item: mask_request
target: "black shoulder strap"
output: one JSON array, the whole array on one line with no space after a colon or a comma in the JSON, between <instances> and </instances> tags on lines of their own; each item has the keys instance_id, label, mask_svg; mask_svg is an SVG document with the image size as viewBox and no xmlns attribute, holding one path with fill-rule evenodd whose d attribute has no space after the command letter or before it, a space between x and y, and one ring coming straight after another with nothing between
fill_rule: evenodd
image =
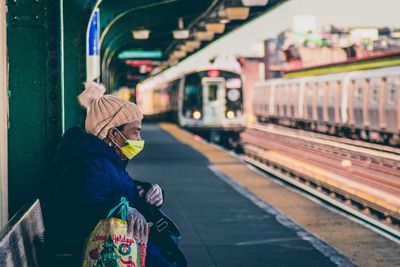
<instances>
[{"instance_id":1,"label":"black shoulder strap","mask_svg":"<svg viewBox=\"0 0 400 267\"><path fill-rule=\"evenodd\" d=\"M170 217L169 217L163 212L158 208L148 204L144 201L142 201L142 205L144 205L146 210L144 212L146 216L146 220L153 223L150 233L150 241L159 248L164 256L170 261L175 263L179 267L187 267L187 261L184 255L178 246L177 242L180 238L180 232L177 226ZM145 193L150 189L152 183L142 182L135 179L135 185L140 186L144 189Z\"/></svg>"}]
</instances>

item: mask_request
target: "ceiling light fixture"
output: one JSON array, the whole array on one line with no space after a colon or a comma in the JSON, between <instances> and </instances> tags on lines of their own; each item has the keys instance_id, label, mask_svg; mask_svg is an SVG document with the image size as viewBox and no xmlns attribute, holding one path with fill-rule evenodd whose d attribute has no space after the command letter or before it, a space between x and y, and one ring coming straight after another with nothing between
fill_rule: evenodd
<instances>
[{"instance_id":1,"label":"ceiling light fixture","mask_svg":"<svg viewBox=\"0 0 400 267\"><path fill-rule=\"evenodd\" d=\"M178 29L173 31L173 35L174 39L187 39L189 36L189 30L185 29L183 29L183 19L181 18L179 18L178 23L179 28Z\"/></svg>"},{"instance_id":2,"label":"ceiling light fixture","mask_svg":"<svg viewBox=\"0 0 400 267\"><path fill-rule=\"evenodd\" d=\"M244 20L248 18L250 12L249 11L249 7L226 7L225 9L226 17L230 20Z\"/></svg>"},{"instance_id":3,"label":"ceiling light fixture","mask_svg":"<svg viewBox=\"0 0 400 267\"><path fill-rule=\"evenodd\" d=\"M207 31L210 32L216 33L220 34L224 32L225 28L225 24L217 22L206 22L205 26Z\"/></svg>"},{"instance_id":4,"label":"ceiling light fixture","mask_svg":"<svg viewBox=\"0 0 400 267\"><path fill-rule=\"evenodd\" d=\"M187 45L185 44L181 46L180 45L180 50L183 51L189 52L189 53L195 50L195 48Z\"/></svg>"},{"instance_id":5,"label":"ceiling light fixture","mask_svg":"<svg viewBox=\"0 0 400 267\"><path fill-rule=\"evenodd\" d=\"M187 39L189 36L189 31L187 30L175 30L174 29L173 34L174 39Z\"/></svg>"},{"instance_id":6,"label":"ceiling light fixture","mask_svg":"<svg viewBox=\"0 0 400 267\"><path fill-rule=\"evenodd\" d=\"M195 33L195 36L196 40L201 41L209 41L213 40L214 36L214 33L213 32L203 31L199 31Z\"/></svg>"},{"instance_id":7,"label":"ceiling light fixture","mask_svg":"<svg viewBox=\"0 0 400 267\"><path fill-rule=\"evenodd\" d=\"M194 49L198 49L200 47L201 43L202 42L191 40L190 41L186 41L185 45L188 47L190 47Z\"/></svg>"},{"instance_id":8,"label":"ceiling light fixture","mask_svg":"<svg viewBox=\"0 0 400 267\"><path fill-rule=\"evenodd\" d=\"M178 59L185 57L187 54L187 52L182 50L176 50L173 54L175 58L179 58Z\"/></svg>"},{"instance_id":9,"label":"ceiling light fixture","mask_svg":"<svg viewBox=\"0 0 400 267\"><path fill-rule=\"evenodd\" d=\"M224 5L224 9L225 17L226 18L230 20L244 20L248 18L250 12L250 8L247 6L243 6L242 1L240 0L226 0Z\"/></svg>"},{"instance_id":10,"label":"ceiling light fixture","mask_svg":"<svg viewBox=\"0 0 400 267\"><path fill-rule=\"evenodd\" d=\"M144 40L149 39L150 31L151 30L145 29L141 29L139 30L135 30L131 33L133 33L133 38L139 40Z\"/></svg>"},{"instance_id":11,"label":"ceiling light fixture","mask_svg":"<svg viewBox=\"0 0 400 267\"><path fill-rule=\"evenodd\" d=\"M242 0L242 4L245 6L263 6L267 5L268 1L269 0Z\"/></svg>"},{"instance_id":12,"label":"ceiling light fixture","mask_svg":"<svg viewBox=\"0 0 400 267\"><path fill-rule=\"evenodd\" d=\"M221 18L219 22L223 24L226 24L230 22L231 21L225 18L222 19Z\"/></svg>"}]
</instances>

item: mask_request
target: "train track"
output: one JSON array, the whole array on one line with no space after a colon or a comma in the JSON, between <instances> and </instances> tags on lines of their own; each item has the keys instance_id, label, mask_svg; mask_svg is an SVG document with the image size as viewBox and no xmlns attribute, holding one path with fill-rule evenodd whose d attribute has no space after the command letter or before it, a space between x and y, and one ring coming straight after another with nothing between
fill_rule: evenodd
<instances>
[{"instance_id":1,"label":"train track","mask_svg":"<svg viewBox=\"0 0 400 267\"><path fill-rule=\"evenodd\" d=\"M394 151L379 147L375 149L368 145L360 146L348 143L331 140L275 127L268 127L257 125L245 131L241 136L244 147L244 160L253 165L264 170L293 185L343 210L399 239L400 235L400 187L400 155Z\"/></svg>"},{"instance_id":2,"label":"train track","mask_svg":"<svg viewBox=\"0 0 400 267\"><path fill-rule=\"evenodd\" d=\"M305 140L304 145L308 145L313 148L332 154L340 155L347 158L388 167L392 168L396 170L400 170L400 149L392 147L344 138L330 136L301 130L296 130L285 127L273 125L258 125L250 126L250 130L264 133L275 134L276 137L289 139L299 143L298 140Z\"/></svg>"}]
</instances>

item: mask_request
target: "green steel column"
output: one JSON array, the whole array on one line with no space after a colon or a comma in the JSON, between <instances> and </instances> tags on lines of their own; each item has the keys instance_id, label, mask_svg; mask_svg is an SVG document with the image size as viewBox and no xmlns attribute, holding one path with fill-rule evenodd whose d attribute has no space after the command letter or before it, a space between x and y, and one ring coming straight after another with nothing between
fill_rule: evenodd
<instances>
[{"instance_id":1,"label":"green steel column","mask_svg":"<svg viewBox=\"0 0 400 267\"><path fill-rule=\"evenodd\" d=\"M9 145L8 149L9 163L9 206L10 216L27 201L39 195L45 190L51 179L49 171L54 154L56 145L61 135L61 60L60 53L61 49L60 0L12 0L8 2L7 29L7 41L9 57L9 64L10 112Z\"/></svg>"},{"instance_id":2,"label":"green steel column","mask_svg":"<svg viewBox=\"0 0 400 267\"><path fill-rule=\"evenodd\" d=\"M7 58L6 35L6 8L4 0L0 0L0 70L0 230L7 223L8 219L8 155L7 151L8 143L7 141L8 137L7 133L8 125L8 90L7 83L8 79L7 70Z\"/></svg>"},{"instance_id":3,"label":"green steel column","mask_svg":"<svg viewBox=\"0 0 400 267\"><path fill-rule=\"evenodd\" d=\"M76 124L84 125L85 112L78 104L76 98L83 89L83 83L86 79L86 33L90 16L93 9L97 2L97 0L76 1L71 0L71 1L64 0L63 8L64 28L64 91L65 121L66 130Z\"/></svg>"}]
</instances>

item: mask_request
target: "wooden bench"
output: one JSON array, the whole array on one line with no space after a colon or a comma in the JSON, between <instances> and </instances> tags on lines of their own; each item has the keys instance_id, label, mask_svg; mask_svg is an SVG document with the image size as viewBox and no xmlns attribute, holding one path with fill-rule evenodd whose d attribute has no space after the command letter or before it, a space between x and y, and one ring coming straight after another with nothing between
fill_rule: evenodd
<instances>
[{"instance_id":1,"label":"wooden bench","mask_svg":"<svg viewBox=\"0 0 400 267\"><path fill-rule=\"evenodd\" d=\"M0 266L15 267L24 266L35 267L48 265L44 262L45 257L44 234L45 230L40 203L37 199L33 204L24 206L10 221L0 233Z\"/></svg>"}]
</instances>

